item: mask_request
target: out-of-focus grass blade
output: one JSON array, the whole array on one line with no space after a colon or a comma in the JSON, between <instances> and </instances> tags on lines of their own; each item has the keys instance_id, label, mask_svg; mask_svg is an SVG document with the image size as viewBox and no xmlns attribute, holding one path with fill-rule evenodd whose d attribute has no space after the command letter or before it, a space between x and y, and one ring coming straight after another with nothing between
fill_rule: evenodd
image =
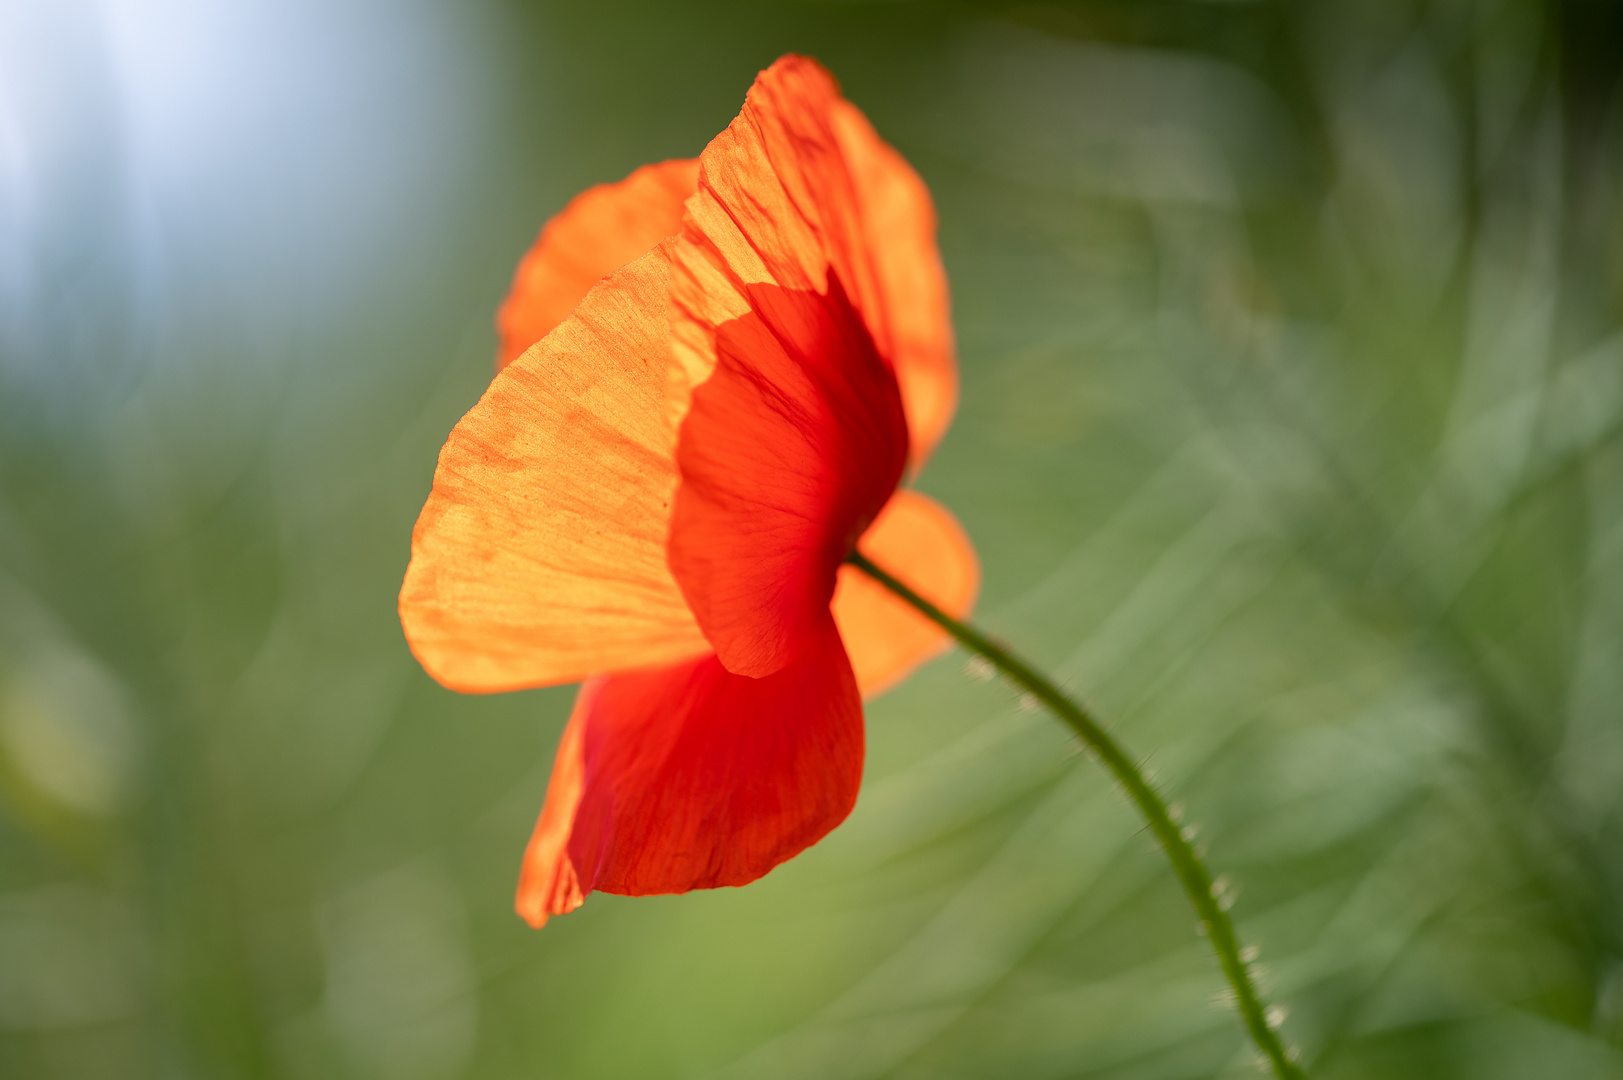
<instances>
[{"instance_id":1,"label":"out-of-focus grass blade","mask_svg":"<svg viewBox=\"0 0 1623 1080\"><path fill-rule=\"evenodd\" d=\"M633 901L601 896L534 935L509 910L518 855L539 803L570 691L458 698L422 676L399 638L393 599L439 442L489 378L490 314L533 230L575 190L656 158L692 154L733 116L750 73L789 47L818 54L936 191L964 368L961 413L921 482L965 521L985 564L981 620L1095 706L1199 828L1288 1037L1319 1078L1606 1077L1623 1074L1623 805L1623 373L1615 36L1582 4L1136 4L1082 0L1040 5L407 5L254 5L172 24L72 1L17 29L65 34L56 69L1 51L0 184L24 175L7 133L61 120L27 165L61 181L0 194L0 755L0 1074L35 1077L906 1077L1197 1077L1254 1075L1254 1064L1186 902L1134 816L1054 723L949 655L869 707L868 780L853 818L823 843L748 889ZM153 112L194 74L219 69L236 89Z\"/></svg>"}]
</instances>

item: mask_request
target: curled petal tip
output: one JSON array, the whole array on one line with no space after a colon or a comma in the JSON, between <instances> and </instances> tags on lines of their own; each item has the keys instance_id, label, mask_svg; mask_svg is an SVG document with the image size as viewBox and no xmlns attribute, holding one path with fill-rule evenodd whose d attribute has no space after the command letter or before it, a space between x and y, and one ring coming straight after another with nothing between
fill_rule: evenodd
<instances>
[{"instance_id":1,"label":"curled petal tip","mask_svg":"<svg viewBox=\"0 0 1623 1080\"><path fill-rule=\"evenodd\" d=\"M525 852L515 903L517 913L535 929L544 926L550 916L571 912L582 904L584 896L567 847L585 785L584 733L586 722L602 684L601 678L583 683L556 753L544 805Z\"/></svg>"}]
</instances>

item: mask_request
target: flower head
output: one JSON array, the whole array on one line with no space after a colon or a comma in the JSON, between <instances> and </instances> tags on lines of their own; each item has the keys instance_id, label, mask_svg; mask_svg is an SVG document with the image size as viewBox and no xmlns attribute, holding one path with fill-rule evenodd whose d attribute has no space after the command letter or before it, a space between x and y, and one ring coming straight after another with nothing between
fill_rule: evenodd
<instances>
[{"instance_id":1,"label":"flower head","mask_svg":"<svg viewBox=\"0 0 1623 1080\"><path fill-rule=\"evenodd\" d=\"M400 605L408 640L427 670L450 688L483 692L585 680L559 748L545 805L525 856L517 907L536 926L597 890L636 895L748 883L816 841L848 815L860 784L863 750L861 695L879 692L948 644L943 632L842 563L855 545L955 615L969 609L979 576L972 548L946 509L897 483L926 460L951 416L957 387L944 277L934 245L934 212L923 184L814 61L789 55L759 75L738 118L692 162L664 162L583 194L549 224L523 262L499 321L504 338L495 381L449 437L417 527Z\"/></svg>"}]
</instances>

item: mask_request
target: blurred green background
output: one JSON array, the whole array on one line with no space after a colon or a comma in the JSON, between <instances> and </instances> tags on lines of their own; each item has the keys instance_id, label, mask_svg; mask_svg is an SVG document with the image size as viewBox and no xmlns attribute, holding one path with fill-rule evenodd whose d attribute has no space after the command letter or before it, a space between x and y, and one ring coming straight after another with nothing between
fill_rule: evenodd
<instances>
[{"instance_id":1,"label":"blurred green background","mask_svg":"<svg viewBox=\"0 0 1623 1080\"><path fill-rule=\"evenodd\" d=\"M754 72L787 49L817 54L933 187L953 290L965 385L958 420L920 484L959 513L985 561L980 620L1065 678L1157 772L1242 890L1233 911L1314 1077L1623 1077L1623 6L1603 0L1334 0L1257 2L528 4L498 0L0 0L0 1076L179 1080L722 1077L732 1080L1249 1076L1256 1069L1184 899L1134 816L1053 724L948 656L869 708L870 763L857 812L822 845L748 889L632 901L600 895L537 934L511 914L511 889L573 690L462 698L431 683L406 653L393 604L441 440L490 378L494 308L534 231L577 190L661 157L693 155L735 115Z\"/></svg>"}]
</instances>

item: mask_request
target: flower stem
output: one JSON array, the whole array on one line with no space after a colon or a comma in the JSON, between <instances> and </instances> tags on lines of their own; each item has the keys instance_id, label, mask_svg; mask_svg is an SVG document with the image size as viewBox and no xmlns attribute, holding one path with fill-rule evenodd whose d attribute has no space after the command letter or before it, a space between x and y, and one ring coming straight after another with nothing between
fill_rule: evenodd
<instances>
[{"instance_id":1,"label":"flower stem","mask_svg":"<svg viewBox=\"0 0 1623 1080\"><path fill-rule=\"evenodd\" d=\"M950 633L961 645L990 662L1004 675L1041 701L1100 757L1137 806L1166 853L1200 920L1199 929L1209 938L1232 991L1242 1019L1259 1051L1265 1056L1279 1080L1306 1080L1306 1074L1290 1057L1274 1029L1279 1020L1276 1012L1271 1026L1270 1015L1254 985L1248 965L1242 957L1234 927L1226 911L1222 893L1190 841L1194 831L1180 829L1162 798L1119 744L1101 726L1097 720L1036 669L969 624L953 618L855 550L846 560Z\"/></svg>"}]
</instances>

